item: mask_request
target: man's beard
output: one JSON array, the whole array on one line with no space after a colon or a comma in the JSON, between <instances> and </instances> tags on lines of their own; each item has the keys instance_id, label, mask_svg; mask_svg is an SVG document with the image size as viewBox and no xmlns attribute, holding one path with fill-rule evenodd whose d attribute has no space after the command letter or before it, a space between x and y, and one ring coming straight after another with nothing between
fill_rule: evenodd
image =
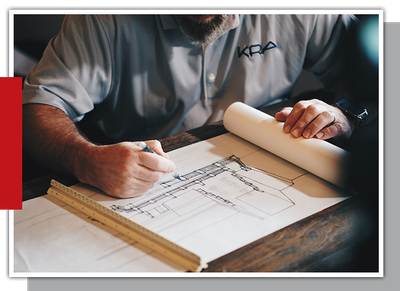
<instances>
[{"instance_id":1,"label":"man's beard","mask_svg":"<svg viewBox=\"0 0 400 291\"><path fill-rule=\"evenodd\" d=\"M227 15L214 15L214 18L204 20L191 18L190 15L177 15L176 18L180 26L182 31L186 36L190 38L192 42L198 45L204 44L209 45L213 43L221 34L224 28L227 19ZM203 16L201 15L193 15L196 16Z\"/></svg>"}]
</instances>

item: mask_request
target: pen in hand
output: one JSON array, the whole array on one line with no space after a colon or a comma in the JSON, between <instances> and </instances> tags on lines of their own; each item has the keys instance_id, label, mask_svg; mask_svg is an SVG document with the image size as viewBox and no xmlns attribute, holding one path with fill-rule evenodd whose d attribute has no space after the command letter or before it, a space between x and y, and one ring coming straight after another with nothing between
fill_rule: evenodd
<instances>
[{"instance_id":1,"label":"pen in hand","mask_svg":"<svg viewBox=\"0 0 400 291\"><path fill-rule=\"evenodd\" d=\"M139 141L139 145L142 149L143 150L150 153L153 153L158 154L148 146L145 142L141 141L140 143ZM181 179L178 173L176 172L175 172L171 175L175 178L181 180Z\"/></svg>"}]
</instances>

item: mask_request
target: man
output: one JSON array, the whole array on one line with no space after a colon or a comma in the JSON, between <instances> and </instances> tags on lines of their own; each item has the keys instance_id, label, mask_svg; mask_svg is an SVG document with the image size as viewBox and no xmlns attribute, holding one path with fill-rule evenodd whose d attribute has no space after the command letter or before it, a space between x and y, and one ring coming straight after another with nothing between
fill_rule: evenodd
<instances>
[{"instance_id":1,"label":"man","mask_svg":"<svg viewBox=\"0 0 400 291\"><path fill-rule=\"evenodd\" d=\"M163 151L157 139L222 119L225 109L235 101L241 101L257 108L279 99L288 97L303 68L309 70L329 89L335 89L343 73L343 56L345 33L351 21L350 15L160 15L76 15L66 17L59 35L50 41L41 61L26 78L23 96L24 148L44 165L75 176L82 182L94 185L110 195L118 197L131 197L143 194L165 175L175 170L174 164ZM349 136L353 128L346 116L337 108L316 99L297 103L293 108L285 108L276 115L277 120L285 122L283 131L296 137L327 139L337 136ZM103 133L117 143L109 145L95 145L80 134L74 123L82 119L84 115L93 109L95 104L101 111ZM144 140L158 155L146 153L138 146L137 140Z\"/></svg>"}]
</instances>

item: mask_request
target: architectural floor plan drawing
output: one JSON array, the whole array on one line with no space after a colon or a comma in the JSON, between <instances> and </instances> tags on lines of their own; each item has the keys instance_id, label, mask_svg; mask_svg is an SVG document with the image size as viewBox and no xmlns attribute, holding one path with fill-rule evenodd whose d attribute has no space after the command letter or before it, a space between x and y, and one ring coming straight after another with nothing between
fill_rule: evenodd
<instances>
[{"instance_id":1,"label":"architectural floor plan drawing","mask_svg":"<svg viewBox=\"0 0 400 291\"><path fill-rule=\"evenodd\" d=\"M232 155L228 157L182 175L180 179L170 179L159 184L166 190L154 197L146 198L134 203L120 204L115 204L110 207L116 212L123 213L131 219L136 221L147 227L151 226L153 230L165 229L174 225L176 221L198 215L210 209L218 207L224 207L238 213L262 220L266 215L272 216L296 204L281 191L294 184L292 180L266 172L243 163L239 157Z\"/></svg>"},{"instance_id":2,"label":"architectural floor plan drawing","mask_svg":"<svg viewBox=\"0 0 400 291\"><path fill-rule=\"evenodd\" d=\"M177 165L181 180L168 176L143 196L130 199L106 199L102 196L91 195L92 199L178 244L209 260L219 257L218 253L231 251L260 237L260 233L276 230L306 216L323 205L331 205L343 199L343 191L331 184L322 180L302 169L232 134L227 134L171 152L170 157Z\"/></svg>"}]
</instances>

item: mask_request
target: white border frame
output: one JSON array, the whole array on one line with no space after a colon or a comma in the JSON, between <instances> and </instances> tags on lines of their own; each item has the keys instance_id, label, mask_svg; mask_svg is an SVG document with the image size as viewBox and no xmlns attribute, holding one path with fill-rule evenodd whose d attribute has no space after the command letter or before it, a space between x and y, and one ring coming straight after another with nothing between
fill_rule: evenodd
<instances>
[{"instance_id":1,"label":"white border frame","mask_svg":"<svg viewBox=\"0 0 400 291\"><path fill-rule=\"evenodd\" d=\"M9 210L9 276L14 278L55 277L83 277L87 278L106 277L112 278L117 277L183 277L196 277L205 278L222 277L226 278L247 277L292 277L296 278L321 277L343 278L368 277L384 277L384 252L383 248L384 242L384 217L383 213L384 197L384 125L383 114L384 102L383 98L384 94L383 47L383 10L361 9L353 10L345 9L341 10L337 9L331 10L306 10L302 9L296 10L270 10L262 9L258 10L234 9L200 9L182 10L174 9L162 10L134 9L120 10L106 9L98 10L94 9L86 10L65 10L61 9L53 10L15 10L9 10L9 76L13 76L14 72L14 15L21 14L41 14L45 15L84 14L190 14L213 13L217 14L224 13L233 14L237 13L246 14L374 14L379 15L379 272L373 273L369 272L363 273L346 272L334 273L291 273L287 272L281 273L270 272L256 273L241 272L217 273L187 273L139 272L116 273L110 272L56 272L52 273L40 272L14 272L14 210Z\"/></svg>"}]
</instances>

